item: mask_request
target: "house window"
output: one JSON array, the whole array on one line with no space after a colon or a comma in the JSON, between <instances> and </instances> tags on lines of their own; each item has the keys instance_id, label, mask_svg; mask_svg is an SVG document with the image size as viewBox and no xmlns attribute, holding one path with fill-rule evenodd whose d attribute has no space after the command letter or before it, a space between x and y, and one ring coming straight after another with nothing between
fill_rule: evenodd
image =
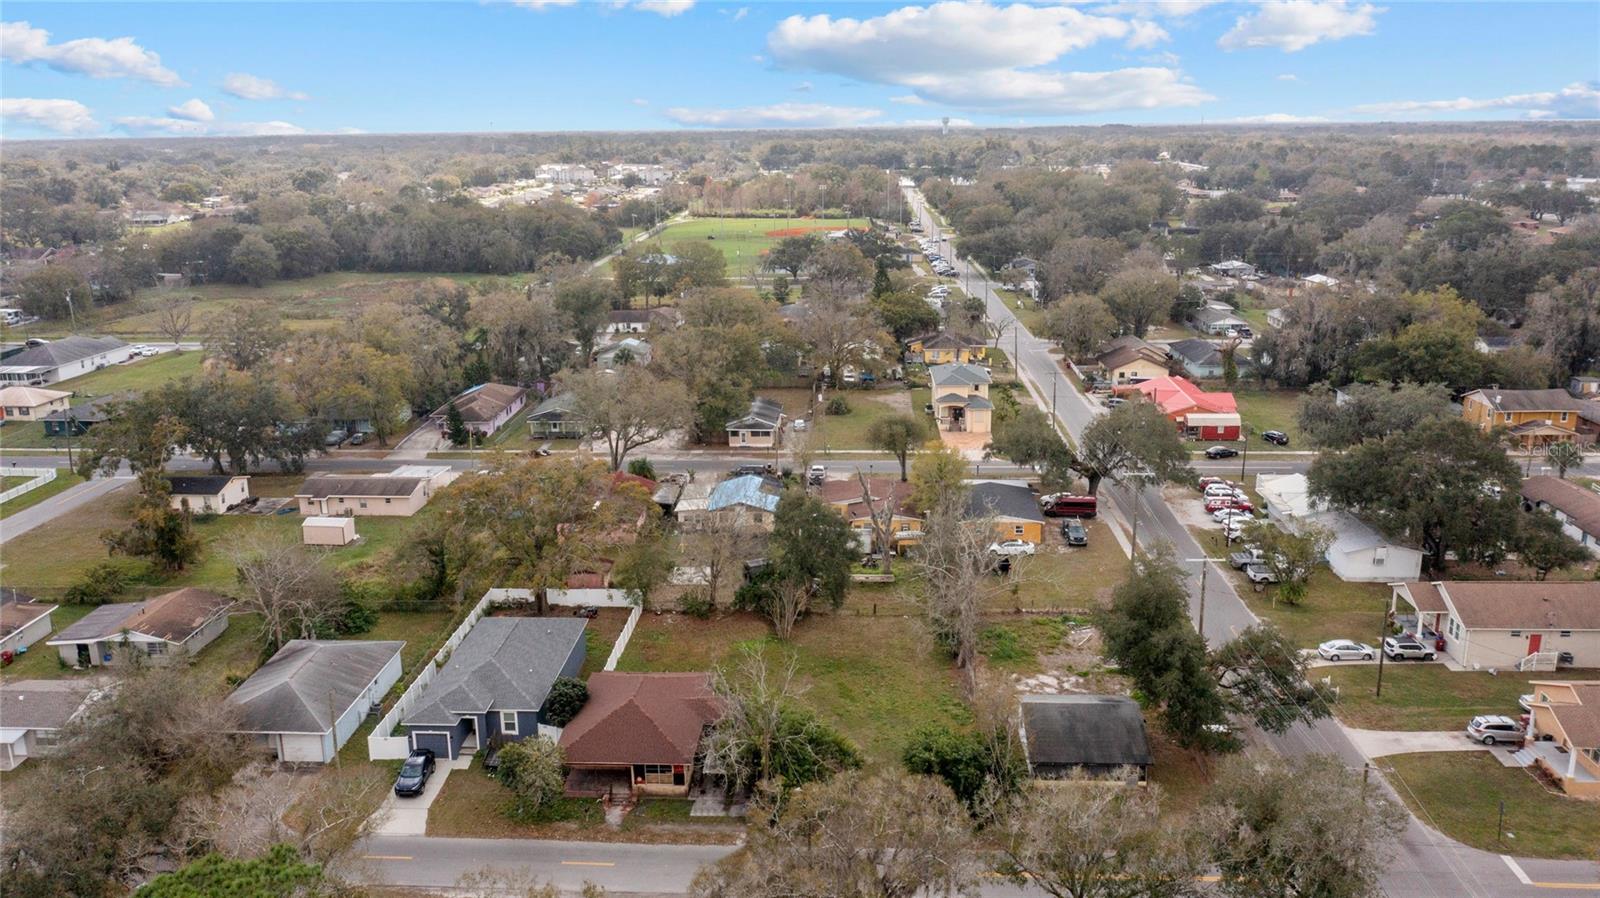
<instances>
[{"instance_id":1,"label":"house window","mask_svg":"<svg viewBox=\"0 0 1600 898\"><path fill-rule=\"evenodd\" d=\"M390 498L386 498L385 497L384 502L386 505L391 503L391 499Z\"/></svg>"},{"instance_id":2,"label":"house window","mask_svg":"<svg viewBox=\"0 0 1600 898\"><path fill-rule=\"evenodd\" d=\"M1513 417L1511 413L1504 413L1504 421L1509 424L1512 421Z\"/></svg>"},{"instance_id":3,"label":"house window","mask_svg":"<svg viewBox=\"0 0 1600 898\"><path fill-rule=\"evenodd\" d=\"M360 500L357 505L361 508L367 508L367 502L364 500Z\"/></svg>"},{"instance_id":4,"label":"house window","mask_svg":"<svg viewBox=\"0 0 1600 898\"><path fill-rule=\"evenodd\" d=\"M1569 413L1567 412L1562 412L1560 416L1560 421L1564 423L1568 421Z\"/></svg>"},{"instance_id":5,"label":"house window","mask_svg":"<svg viewBox=\"0 0 1600 898\"><path fill-rule=\"evenodd\" d=\"M642 779L644 783L649 784L666 785L681 784L681 773L677 774L678 778L675 782L674 765L647 764L642 766Z\"/></svg>"},{"instance_id":6,"label":"house window","mask_svg":"<svg viewBox=\"0 0 1600 898\"><path fill-rule=\"evenodd\" d=\"M500 720L500 729L503 734L510 735L519 735L517 712L503 710L499 712Z\"/></svg>"},{"instance_id":7,"label":"house window","mask_svg":"<svg viewBox=\"0 0 1600 898\"><path fill-rule=\"evenodd\" d=\"M1514 630L1510 632L1510 636L1514 638L1519 637L1523 634L1520 630Z\"/></svg>"},{"instance_id":8,"label":"house window","mask_svg":"<svg viewBox=\"0 0 1600 898\"><path fill-rule=\"evenodd\" d=\"M145 645L145 651L149 656L163 655L167 653L167 646L165 642L152 642Z\"/></svg>"},{"instance_id":9,"label":"house window","mask_svg":"<svg viewBox=\"0 0 1600 898\"><path fill-rule=\"evenodd\" d=\"M1019 537L1024 534L1024 527L1021 525L1015 525L1013 528L1014 535Z\"/></svg>"},{"instance_id":10,"label":"house window","mask_svg":"<svg viewBox=\"0 0 1600 898\"><path fill-rule=\"evenodd\" d=\"M1559 632L1559 636L1563 638L1567 638L1571 636L1571 630L1563 630Z\"/></svg>"},{"instance_id":11,"label":"house window","mask_svg":"<svg viewBox=\"0 0 1600 898\"><path fill-rule=\"evenodd\" d=\"M899 531L903 533L905 532L909 532L911 529L909 522L901 522L899 525Z\"/></svg>"}]
</instances>

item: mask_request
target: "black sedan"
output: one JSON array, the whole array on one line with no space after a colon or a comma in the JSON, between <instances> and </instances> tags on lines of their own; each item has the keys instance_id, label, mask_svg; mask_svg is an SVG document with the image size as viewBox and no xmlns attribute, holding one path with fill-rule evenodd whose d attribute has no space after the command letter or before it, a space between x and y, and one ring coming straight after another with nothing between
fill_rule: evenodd
<instances>
[{"instance_id":1,"label":"black sedan","mask_svg":"<svg viewBox=\"0 0 1600 898\"><path fill-rule=\"evenodd\" d=\"M410 797L421 795L429 778L435 769L435 756L433 751L428 749L414 749L405 761L401 768L394 785L394 792L397 796Z\"/></svg>"},{"instance_id":2,"label":"black sedan","mask_svg":"<svg viewBox=\"0 0 1600 898\"><path fill-rule=\"evenodd\" d=\"M1223 459L1237 457L1239 454L1238 450L1228 447L1219 445L1210 447L1205 450L1204 454L1207 459Z\"/></svg>"},{"instance_id":3,"label":"black sedan","mask_svg":"<svg viewBox=\"0 0 1600 898\"><path fill-rule=\"evenodd\" d=\"M1290 441L1288 436L1284 432L1276 430L1270 430L1262 433L1263 440L1279 446L1288 446Z\"/></svg>"}]
</instances>

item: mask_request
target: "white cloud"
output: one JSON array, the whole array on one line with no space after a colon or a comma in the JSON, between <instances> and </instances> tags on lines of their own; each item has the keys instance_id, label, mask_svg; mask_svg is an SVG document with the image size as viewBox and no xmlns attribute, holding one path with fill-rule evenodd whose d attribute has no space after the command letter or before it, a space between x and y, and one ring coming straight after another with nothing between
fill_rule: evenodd
<instances>
[{"instance_id":1,"label":"white cloud","mask_svg":"<svg viewBox=\"0 0 1600 898\"><path fill-rule=\"evenodd\" d=\"M1149 15L1173 19L1184 18L1207 7L1219 4L1223 0L1140 0L1140 2L1120 2L1110 3L1096 8L1096 12L1108 14Z\"/></svg>"},{"instance_id":2,"label":"white cloud","mask_svg":"<svg viewBox=\"0 0 1600 898\"><path fill-rule=\"evenodd\" d=\"M1360 114L1407 117L1417 117L1443 113L1480 111L1502 109L1521 110L1533 117L1555 117L1575 119L1600 119L1600 82L1574 82L1558 91L1539 92L1490 98L1461 98L1423 101L1397 101L1368 104L1355 107L1354 111Z\"/></svg>"},{"instance_id":3,"label":"white cloud","mask_svg":"<svg viewBox=\"0 0 1600 898\"><path fill-rule=\"evenodd\" d=\"M733 14L733 21L740 21L747 17L749 11L749 7L739 7Z\"/></svg>"},{"instance_id":4,"label":"white cloud","mask_svg":"<svg viewBox=\"0 0 1600 898\"><path fill-rule=\"evenodd\" d=\"M1218 46L1226 50L1253 48L1275 48L1288 52L1296 52L1320 42L1370 34L1376 29L1376 16L1386 10L1369 3L1353 5L1345 0L1267 0L1255 11L1238 18L1233 27L1218 40Z\"/></svg>"},{"instance_id":5,"label":"white cloud","mask_svg":"<svg viewBox=\"0 0 1600 898\"><path fill-rule=\"evenodd\" d=\"M288 122L280 121L248 122L203 122L172 117L127 116L116 119L119 127L128 132L138 134L162 134L174 136L273 136L305 134L306 129ZM360 133L351 129L342 129L339 133Z\"/></svg>"},{"instance_id":6,"label":"white cloud","mask_svg":"<svg viewBox=\"0 0 1600 898\"><path fill-rule=\"evenodd\" d=\"M1185 80L1175 68L1146 67L1099 72L1064 72L1042 68L1066 54L1106 40L1118 40L1137 49L1168 38L1166 31L1149 19L1128 20L1086 13L1070 6L993 5L985 0L948 1L925 7L904 7L870 19L835 18L829 15L791 16L781 21L767 37L768 52L779 65L838 74L864 81L912 88L918 100L992 112L1020 114L1061 115L1120 109L1194 105L1214 98Z\"/></svg>"},{"instance_id":7,"label":"white cloud","mask_svg":"<svg viewBox=\"0 0 1600 898\"><path fill-rule=\"evenodd\" d=\"M1224 120L1229 123L1246 124L1297 124L1324 123L1330 120L1320 116L1308 116L1286 113L1271 113L1259 115L1237 117Z\"/></svg>"},{"instance_id":8,"label":"white cloud","mask_svg":"<svg viewBox=\"0 0 1600 898\"><path fill-rule=\"evenodd\" d=\"M813 90L813 84L809 81L802 81L795 85L791 90L798 92L809 92Z\"/></svg>"},{"instance_id":9,"label":"white cloud","mask_svg":"<svg viewBox=\"0 0 1600 898\"><path fill-rule=\"evenodd\" d=\"M1276 76L1276 80L1287 82L1295 82L1299 81L1298 76L1294 74L1286 73L1284 74L1280 74Z\"/></svg>"},{"instance_id":10,"label":"white cloud","mask_svg":"<svg viewBox=\"0 0 1600 898\"><path fill-rule=\"evenodd\" d=\"M914 94L890 97L890 102L907 105L928 105L928 101Z\"/></svg>"},{"instance_id":11,"label":"white cloud","mask_svg":"<svg viewBox=\"0 0 1600 898\"><path fill-rule=\"evenodd\" d=\"M801 103L780 103L771 105L734 108L696 108L676 107L666 110L667 117L678 124L693 127L748 129L773 128L836 128L857 126L868 123L882 115L881 111L873 108Z\"/></svg>"},{"instance_id":12,"label":"white cloud","mask_svg":"<svg viewBox=\"0 0 1600 898\"><path fill-rule=\"evenodd\" d=\"M695 0L639 0L634 5L635 9L656 14L665 17L674 17L682 14L692 9L695 4Z\"/></svg>"},{"instance_id":13,"label":"white cloud","mask_svg":"<svg viewBox=\"0 0 1600 898\"><path fill-rule=\"evenodd\" d=\"M0 22L0 59L19 64L37 62L61 72L87 75L96 79L133 78L165 87L183 86L184 82L176 73L162 65L159 55L136 44L131 36L111 39L84 38L51 44L49 31L32 27L28 22Z\"/></svg>"},{"instance_id":14,"label":"white cloud","mask_svg":"<svg viewBox=\"0 0 1600 898\"><path fill-rule=\"evenodd\" d=\"M96 131L101 126L94 120L91 110L79 101L64 99L0 98L0 119L10 122L34 125L60 134L78 134Z\"/></svg>"},{"instance_id":15,"label":"white cloud","mask_svg":"<svg viewBox=\"0 0 1600 898\"><path fill-rule=\"evenodd\" d=\"M947 124L941 119L912 119L887 124L886 127L916 128L942 128ZM975 123L967 119L952 117L948 119L948 127L955 128L971 128L976 127Z\"/></svg>"},{"instance_id":16,"label":"white cloud","mask_svg":"<svg viewBox=\"0 0 1600 898\"><path fill-rule=\"evenodd\" d=\"M540 11L555 7L575 5L578 0L511 0L512 4L520 7Z\"/></svg>"},{"instance_id":17,"label":"white cloud","mask_svg":"<svg viewBox=\"0 0 1600 898\"><path fill-rule=\"evenodd\" d=\"M215 115L212 109L200 99L196 98L168 108L168 112L172 117L198 122L209 122L215 120Z\"/></svg>"},{"instance_id":18,"label":"white cloud","mask_svg":"<svg viewBox=\"0 0 1600 898\"><path fill-rule=\"evenodd\" d=\"M649 100L642 98L634 98L630 101L632 105L640 107L645 107L650 105Z\"/></svg>"},{"instance_id":19,"label":"white cloud","mask_svg":"<svg viewBox=\"0 0 1600 898\"><path fill-rule=\"evenodd\" d=\"M244 73L230 73L224 78L221 88L224 92L241 99L254 100L280 99L303 100L310 99L306 93L290 91L270 79Z\"/></svg>"}]
</instances>

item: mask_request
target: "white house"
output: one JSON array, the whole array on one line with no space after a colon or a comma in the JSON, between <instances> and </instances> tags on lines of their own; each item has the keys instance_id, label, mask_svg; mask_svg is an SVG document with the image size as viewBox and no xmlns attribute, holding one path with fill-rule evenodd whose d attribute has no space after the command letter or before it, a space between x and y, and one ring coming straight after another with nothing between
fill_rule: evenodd
<instances>
[{"instance_id":1,"label":"white house","mask_svg":"<svg viewBox=\"0 0 1600 898\"><path fill-rule=\"evenodd\" d=\"M0 652L11 653L26 649L47 636L53 628L51 615L57 606L39 602L10 588L2 588L0 592Z\"/></svg>"},{"instance_id":2,"label":"white house","mask_svg":"<svg viewBox=\"0 0 1600 898\"><path fill-rule=\"evenodd\" d=\"M1591 554L1600 555L1600 496L1595 491L1554 476L1542 475L1524 479L1521 489L1523 508L1529 512L1543 512L1551 514L1560 522L1564 532L1587 549Z\"/></svg>"},{"instance_id":3,"label":"white house","mask_svg":"<svg viewBox=\"0 0 1600 898\"><path fill-rule=\"evenodd\" d=\"M173 476L168 478L171 485L169 504L172 509L191 512L219 514L238 505L249 497L249 477L242 475L206 475L202 476Z\"/></svg>"},{"instance_id":4,"label":"white house","mask_svg":"<svg viewBox=\"0 0 1600 898\"><path fill-rule=\"evenodd\" d=\"M270 747L281 763L328 763L380 703L401 676L401 641L323 641L295 639L285 644L272 658L246 680L226 699L239 713L239 732L249 734Z\"/></svg>"},{"instance_id":5,"label":"white house","mask_svg":"<svg viewBox=\"0 0 1600 898\"><path fill-rule=\"evenodd\" d=\"M1371 527L1347 512L1328 509L1310 497L1308 479L1302 474L1258 474L1256 487L1269 518L1289 532L1298 533L1306 526L1313 524L1329 530L1334 538L1324 555L1334 573L1345 581L1386 582L1420 576L1423 555L1419 550L1389 541Z\"/></svg>"},{"instance_id":6,"label":"white house","mask_svg":"<svg viewBox=\"0 0 1600 898\"><path fill-rule=\"evenodd\" d=\"M47 755L57 746L59 730L68 724L98 693L81 680L57 679L51 680L16 681L0 684L0 772L13 770L29 757Z\"/></svg>"},{"instance_id":7,"label":"white house","mask_svg":"<svg viewBox=\"0 0 1600 898\"><path fill-rule=\"evenodd\" d=\"M0 383L39 385L53 384L111 365L125 362L133 358L132 347L123 341L112 337L97 338L74 335L33 346L7 358L0 365Z\"/></svg>"},{"instance_id":8,"label":"white house","mask_svg":"<svg viewBox=\"0 0 1600 898\"><path fill-rule=\"evenodd\" d=\"M1392 583L1390 611L1397 623L1431 643L1444 639L1444 654L1468 669L1554 670L1557 665L1590 668L1600 667L1600 582L1592 581L1405 581Z\"/></svg>"}]
</instances>

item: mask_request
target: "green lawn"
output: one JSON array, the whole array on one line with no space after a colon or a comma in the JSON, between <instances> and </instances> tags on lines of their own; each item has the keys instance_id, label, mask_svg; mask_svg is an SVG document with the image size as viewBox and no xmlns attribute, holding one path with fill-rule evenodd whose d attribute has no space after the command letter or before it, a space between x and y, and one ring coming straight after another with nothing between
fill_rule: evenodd
<instances>
[{"instance_id":1,"label":"green lawn","mask_svg":"<svg viewBox=\"0 0 1600 898\"><path fill-rule=\"evenodd\" d=\"M1527 770L1504 767L1487 752L1458 753L1452 752L1394 755L1377 761L1413 813L1451 838L1481 850L1535 857L1593 860L1600 841L1600 803L1578 800L1548 791ZM1504 806L1504 839L1499 834L1501 802Z\"/></svg>"},{"instance_id":2,"label":"green lawn","mask_svg":"<svg viewBox=\"0 0 1600 898\"><path fill-rule=\"evenodd\" d=\"M851 408L847 415L832 415L820 413L811 419L816 428L811 445L819 451L839 449L873 449L868 437L868 431L875 422L897 414L904 414L911 411L911 400L906 391L893 385L879 390L834 390L825 394L830 402L836 398L843 398Z\"/></svg>"},{"instance_id":3,"label":"green lawn","mask_svg":"<svg viewBox=\"0 0 1600 898\"><path fill-rule=\"evenodd\" d=\"M797 218L692 218L671 223L646 244L652 247L659 243L669 254L674 244L685 241L711 240L723 253L727 261L730 275L737 275L760 263L761 258L789 231L798 234L810 232L823 233L851 226L861 228L867 225L865 218Z\"/></svg>"},{"instance_id":4,"label":"green lawn","mask_svg":"<svg viewBox=\"0 0 1600 898\"><path fill-rule=\"evenodd\" d=\"M1233 579L1237 591L1256 615L1277 625L1297 647L1312 648L1329 639L1348 638L1371 644L1378 639L1392 590L1383 583L1344 582L1324 566L1314 573L1309 583L1307 596L1301 604L1292 606L1276 600L1277 590L1271 586L1258 593L1242 574L1230 571L1227 575ZM1225 554L1218 548L1215 558ZM1207 534L1215 539L1217 534Z\"/></svg>"},{"instance_id":5,"label":"green lawn","mask_svg":"<svg viewBox=\"0 0 1600 898\"><path fill-rule=\"evenodd\" d=\"M44 644L43 639L32 646L28 652L18 655L12 664L0 670L0 681L56 678L71 673L71 669L61 663L57 649ZM51 615L52 633L57 632L74 623L93 610L93 606L64 604L58 606Z\"/></svg>"},{"instance_id":6,"label":"green lawn","mask_svg":"<svg viewBox=\"0 0 1600 898\"><path fill-rule=\"evenodd\" d=\"M51 388L72 391L74 403L83 399L129 392L142 392L188 376L198 375L202 371L203 352L192 351L164 352L152 357L139 359L124 364L112 366L56 384Z\"/></svg>"},{"instance_id":7,"label":"green lawn","mask_svg":"<svg viewBox=\"0 0 1600 898\"><path fill-rule=\"evenodd\" d=\"M770 638L766 621L743 613L703 622L681 615L644 615L618 668L633 671L704 671L734 658L741 645L765 645L771 659L779 659L793 651L800 677L807 690L801 701L856 742L873 764L896 765L910 732L925 724L962 723L971 718L958 695L954 672L947 656L932 643L915 619L845 615L816 615L801 622L788 644Z\"/></svg>"},{"instance_id":8,"label":"green lawn","mask_svg":"<svg viewBox=\"0 0 1600 898\"><path fill-rule=\"evenodd\" d=\"M1518 715L1517 697L1530 691L1527 685L1530 680L1581 680L1600 679L1600 671L1585 670L1544 673L1452 671L1437 663L1385 663L1383 668L1383 696L1374 697L1378 668L1371 664L1317 668L1312 672L1318 677L1328 676L1341 692L1335 711L1346 724L1360 728L1407 731L1462 730L1472 716L1484 714Z\"/></svg>"},{"instance_id":9,"label":"green lawn","mask_svg":"<svg viewBox=\"0 0 1600 898\"><path fill-rule=\"evenodd\" d=\"M1259 449L1269 451L1278 448L1261 440L1259 434L1268 430L1279 430L1288 435L1290 440L1289 449L1307 449L1298 426L1296 414L1301 393L1293 390L1262 390L1250 388L1237 388L1234 393L1242 420L1254 432L1252 450Z\"/></svg>"},{"instance_id":10,"label":"green lawn","mask_svg":"<svg viewBox=\"0 0 1600 898\"><path fill-rule=\"evenodd\" d=\"M0 519L10 516L40 503L53 496L57 495L78 484L84 482L83 478L64 469L57 469L57 478L28 492L0 504Z\"/></svg>"}]
</instances>

